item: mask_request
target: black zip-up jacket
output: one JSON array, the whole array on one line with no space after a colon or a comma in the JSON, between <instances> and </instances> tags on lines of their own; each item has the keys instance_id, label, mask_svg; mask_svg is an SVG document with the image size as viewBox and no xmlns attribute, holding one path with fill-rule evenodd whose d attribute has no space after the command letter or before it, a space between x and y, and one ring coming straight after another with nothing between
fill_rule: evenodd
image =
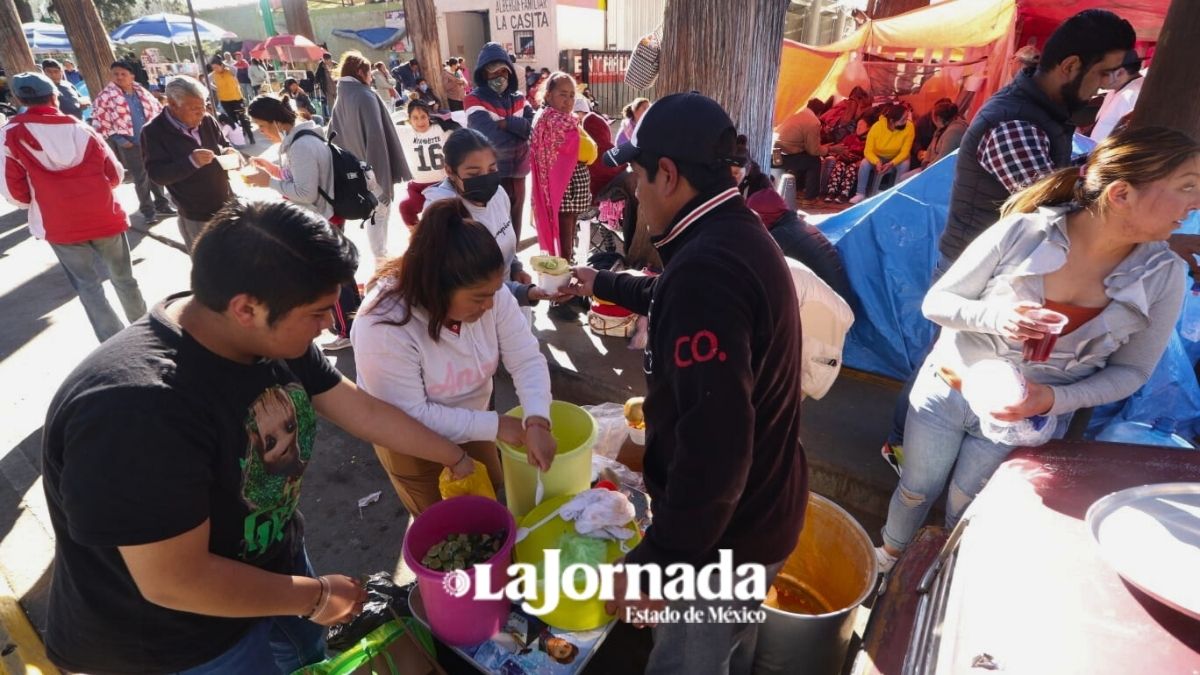
<instances>
[{"instance_id":1,"label":"black zip-up jacket","mask_svg":"<svg viewBox=\"0 0 1200 675\"><path fill-rule=\"evenodd\" d=\"M643 541L626 559L634 563L704 563L716 560L719 549L733 549L735 561L771 564L784 560L794 548L801 528L807 497L807 465L800 438L801 328L794 286L780 250L742 198L736 194L671 237L671 230L714 195L699 196L680 211L670 231L656 242L666 267L661 277L643 278L600 271L594 286L596 296L650 317L650 341L644 356L648 390L644 408L647 430L645 480L653 502L654 520Z\"/></svg>"},{"instance_id":2,"label":"black zip-up jacket","mask_svg":"<svg viewBox=\"0 0 1200 675\"><path fill-rule=\"evenodd\" d=\"M191 220L206 221L213 217L233 195L227 172L215 161L197 169L189 159L192 152L202 146L220 156L229 145L224 138L216 121L211 115L206 114L198 127L203 144L198 146L195 140L177 127L168 116L170 112L165 110L143 127L141 146L147 173L152 181L167 188L180 214Z\"/></svg>"}]
</instances>

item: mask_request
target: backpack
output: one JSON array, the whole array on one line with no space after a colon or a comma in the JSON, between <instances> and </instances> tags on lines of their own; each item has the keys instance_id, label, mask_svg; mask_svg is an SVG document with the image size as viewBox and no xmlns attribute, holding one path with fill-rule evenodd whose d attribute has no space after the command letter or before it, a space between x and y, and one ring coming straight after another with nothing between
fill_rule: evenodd
<instances>
[{"instance_id":1,"label":"backpack","mask_svg":"<svg viewBox=\"0 0 1200 675\"><path fill-rule=\"evenodd\" d=\"M334 215L347 220L357 220L370 218L378 204L378 200L368 187L367 174L371 167L350 152L333 143L336 133L330 133L329 138L325 141L331 152L333 162L334 184L334 197L332 198L319 188L317 193L333 207ZM308 129L297 132L295 137L310 136L321 138L320 134Z\"/></svg>"}]
</instances>

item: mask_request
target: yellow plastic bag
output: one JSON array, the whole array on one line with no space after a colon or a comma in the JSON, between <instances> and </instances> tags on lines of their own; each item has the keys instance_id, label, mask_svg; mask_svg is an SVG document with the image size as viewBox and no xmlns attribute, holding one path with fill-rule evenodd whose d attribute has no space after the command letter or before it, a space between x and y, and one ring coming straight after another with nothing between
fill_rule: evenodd
<instances>
[{"instance_id":1,"label":"yellow plastic bag","mask_svg":"<svg viewBox=\"0 0 1200 675\"><path fill-rule=\"evenodd\" d=\"M449 468L444 468L439 477L439 490L443 499L466 495L476 495L496 500L496 495L490 480L488 472L484 464L477 460L472 460L474 465L474 472L469 476L460 480L454 480Z\"/></svg>"}]
</instances>

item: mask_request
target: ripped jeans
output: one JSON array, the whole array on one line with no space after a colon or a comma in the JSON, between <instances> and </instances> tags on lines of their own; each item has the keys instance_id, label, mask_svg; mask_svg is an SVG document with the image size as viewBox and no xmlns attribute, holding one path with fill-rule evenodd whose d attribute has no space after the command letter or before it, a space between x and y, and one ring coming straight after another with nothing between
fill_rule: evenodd
<instances>
[{"instance_id":1,"label":"ripped jeans","mask_svg":"<svg viewBox=\"0 0 1200 675\"><path fill-rule=\"evenodd\" d=\"M903 474L891 498L887 520L882 531L883 542L896 549L903 550L924 523L933 504L950 481L946 509L946 528L953 528L978 493L1014 448L987 440L982 436L979 421L960 392L953 389L937 375L937 367L926 360L916 376L910 397L903 443L904 453ZM1066 428L1059 419L1058 436Z\"/></svg>"}]
</instances>

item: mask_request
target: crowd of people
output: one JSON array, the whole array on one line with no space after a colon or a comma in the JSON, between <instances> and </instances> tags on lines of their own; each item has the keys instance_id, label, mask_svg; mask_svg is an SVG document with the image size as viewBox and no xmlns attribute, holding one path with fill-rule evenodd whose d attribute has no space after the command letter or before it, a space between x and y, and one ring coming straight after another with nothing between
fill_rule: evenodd
<instances>
[{"instance_id":1,"label":"crowd of people","mask_svg":"<svg viewBox=\"0 0 1200 675\"><path fill-rule=\"evenodd\" d=\"M626 562L707 564L724 548L773 577L795 545L807 501L807 468L800 433L804 372L797 273L820 279L834 297L850 298L854 285L827 239L784 200L721 105L697 92L629 102L616 135L567 72L518 72L512 56L492 42L483 48L468 81L460 57L445 61L438 101L416 60L388 69L353 52L323 58L307 87L292 78L270 94L253 62L213 58L209 76L227 125L208 111L209 86L185 74L165 82L162 105L121 61L93 103L93 127L63 107L70 71L55 64L10 78L24 111L0 130L4 158L0 194L29 211L30 230L51 245L102 343L61 385L44 427L45 486L57 543L46 644L56 664L81 671L290 672L325 656L321 628L356 617L367 598L357 579L311 569L297 507L318 414L372 445L401 502L414 517L440 499L437 476L483 470L498 493L503 485L496 440L526 448L528 462L544 472L555 461L549 368L523 309L546 301L558 321L576 321L594 299L647 318L645 483L654 502L654 521ZM1112 12L1089 9L1064 22L1025 69L967 121L955 101L939 99L925 115L856 87L842 101L815 101L778 127L778 163L801 182L805 201L857 202L884 183L958 152L947 226L922 312L942 329L897 403L896 429L883 450L902 470L876 555L882 571L890 569L947 488L947 523L953 524L1013 447L987 439L961 391L965 371L985 358L1021 364L1024 343L1046 335L1029 312L1049 308L1071 318L1047 361L1025 367L1029 393L994 419L1058 418L1130 395L1147 380L1164 349L1183 297L1190 248L1167 243L1181 221L1200 206L1200 143L1177 131L1116 125L1080 165L1071 160L1072 117L1103 87L1123 91L1137 81L1133 28ZM145 221L173 213L191 258L190 290L147 309L131 268L126 215L113 194L126 172L133 177ZM756 624L657 625L647 673L749 672ZM607 212L616 217L628 253L639 229L652 245L655 262L637 265L577 259L580 218ZM568 288L541 289L517 257L526 202L541 250L573 267ZM491 411L492 381L501 365L511 374L524 412L519 419ZM375 271L363 290L354 282L360 254L341 231L349 220L364 220ZM246 159L227 134L278 144L278 160ZM229 177L236 168L249 185L279 192L274 203L238 200ZM386 234L393 207L411 233L404 255L392 258ZM341 376L320 351L354 348L358 382ZM96 262L106 267L131 326L126 329L103 295ZM615 609L653 609L656 601L624 594L626 579L618 575Z\"/></svg>"}]
</instances>

